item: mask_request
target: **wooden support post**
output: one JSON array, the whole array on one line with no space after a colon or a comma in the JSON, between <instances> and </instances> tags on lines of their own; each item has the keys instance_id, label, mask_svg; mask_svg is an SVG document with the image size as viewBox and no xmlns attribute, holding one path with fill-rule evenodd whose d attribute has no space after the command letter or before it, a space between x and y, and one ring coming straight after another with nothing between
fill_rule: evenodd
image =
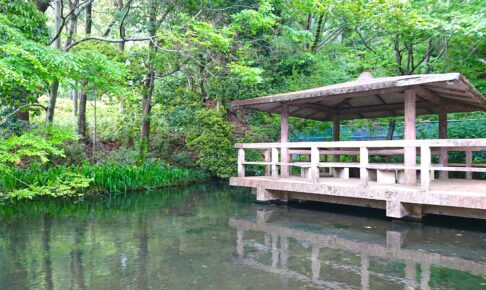
<instances>
[{"instance_id":1,"label":"wooden support post","mask_svg":"<svg viewBox=\"0 0 486 290\"><path fill-rule=\"evenodd\" d=\"M446 139L448 138L447 127L447 112L445 106L441 106L439 114L439 139ZM446 148L440 148L439 157L439 164L442 166L447 166L448 164L448 152ZM440 171L439 174L439 179L448 179L448 171Z\"/></svg>"},{"instance_id":2,"label":"wooden support post","mask_svg":"<svg viewBox=\"0 0 486 290\"><path fill-rule=\"evenodd\" d=\"M318 148L316 147L312 147L311 150L311 165L309 177L313 183L319 183L319 157L320 157Z\"/></svg>"},{"instance_id":3,"label":"wooden support post","mask_svg":"<svg viewBox=\"0 0 486 290\"><path fill-rule=\"evenodd\" d=\"M289 140L289 108L288 104L282 104L281 111L281 143L287 143ZM284 177L288 177L289 175L289 165L285 165L289 163L289 159L288 148L281 148L281 162L285 164L281 166L281 176Z\"/></svg>"},{"instance_id":4,"label":"wooden support post","mask_svg":"<svg viewBox=\"0 0 486 290\"><path fill-rule=\"evenodd\" d=\"M333 132L332 130L333 137L333 141L340 141L340 116L336 114L336 115L333 116ZM332 155L334 156L333 159L334 162L339 162L340 160L340 155Z\"/></svg>"},{"instance_id":5,"label":"wooden support post","mask_svg":"<svg viewBox=\"0 0 486 290\"><path fill-rule=\"evenodd\" d=\"M416 119L416 92L414 88L405 91L404 98L404 114L405 116L404 133L405 140L416 140L416 127L415 123ZM404 160L405 166L410 167L416 166L416 147L404 147ZM405 185L416 185L416 169L404 169Z\"/></svg>"},{"instance_id":6,"label":"wooden support post","mask_svg":"<svg viewBox=\"0 0 486 290\"><path fill-rule=\"evenodd\" d=\"M421 186L422 190L429 191L430 189L431 178L430 174L431 166L431 150L429 146L423 145L425 146L421 146Z\"/></svg>"},{"instance_id":7,"label":"wooden support post","mask_svg":"<svg viewBox=\"0 0 486 290\"><path fill-rule=\"evenodd\" d=\"M245 152L243 148L240 148L238 151L238 177L245 177L245 164L244 166L245 158Z\"/></svg>"},{"instance_id":8,"label":"wooden support post","mask_svg":"<svg viewBox=\"0 0 486 290\"><path fill-rule=\"evenodd\" d=\"M471 149L466 149L465 155L466 155L465 165L466 169L469 168L471 168L473 163L473 155ZM473 172L469 171L466 171L466 179L472 179L473 175Z\"/></svg>"},{"instance_id":9,"label":"wooden support post","mask_svg":"<svg viewBox=\"0 0 486 290\"><path fill-rule=\"evenodd\" d=\"M368 148L364 147L361 147L360 150L360 180L361 185L366 186L368 185L368 178L369 180L368 174L368 170L367 168L369 164L369 157Z\"/></svg>"},{"instance_id":10,"label":"wooden support post","mask_svg":"<svg viewBox=\"0 0 486 290\"><path fill-rule=\"evenodd\" d=\"M264 161L267 162L271 162L271 151L270 149L266 149L264 152ZM265 176L270 176L271 174L271 166L269 165L265 165Z\"/></svg>"},{"instance_id":11,"label":"wooden support post","mask_svg":"<svg viewBox=\"0 0 486 290\"><path fill-rule=\"evenodd\" d=\"M271 171L272 177L277 178L279 174L278 169L278 164L277 166L279 159L278 154L278 149L274 147L274 148L271 149L271 156L272 160Z\"/></svg>"}]
</instances>

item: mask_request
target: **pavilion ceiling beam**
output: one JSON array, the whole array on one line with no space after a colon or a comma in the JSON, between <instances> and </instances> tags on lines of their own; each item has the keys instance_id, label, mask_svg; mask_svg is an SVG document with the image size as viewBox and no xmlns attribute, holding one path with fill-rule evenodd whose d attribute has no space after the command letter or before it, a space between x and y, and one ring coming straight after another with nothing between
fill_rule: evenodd
<instances>
[{"instance_id":1,"label":"pavilion ceiling beam","mask_svg":"<svg viewBox=\"0 0 486 290\"><path fill-rule=\"evenodd\" d=\"M338 113L338 109L337 111L335 108L322 105L313 103L306 103L302 104L296 105L296 107L305 108L310 108L318 110L322 112L330 113L334 114ZM293 105L292 103L291 105Z\"/></svg>"},{"instance_id":2,"label":"pavilion ceiling beam","mask_svg":"<svg viewBox=\"0 0 486 290\"><path fill-rule=\"evenodd\" d=\"M351 109L344 109L340 110L340 113L343 114L363 113L372 112L391 111L396 110L403 110L403 103L393 103L395 104L377 105L359 107L355 107ZM427 108L429 104L427 103L429 102L416 102L417 108Z\"/></svg>"},{"instance_id":3,"label":"pavilion ceiling beam","mask_svg":"<svg viewBox=\"0 0 486 290\"><path fill-rule=\"evenodd\" d=\"M435 86L428 86L430 91L441 94L444 97L454 100L458 103L466 103L473 104L473 106L478 107L486 111L486 98L479 97L475 97L475 95L469 91Z\"/></svg>"},{"instance_id":4,"label":"pavilion ceiling beam","mask_svg":"<svg viewBox=\"0 0 486 290\"><path fill-rule=\"evenodd\" d=\"M322 96L298 97L288 103L295 104L306 103L310 103L322 101L331 101L342 100L347 98L362 97L371 96L377 94L403 93L408 87L390 87L392 88L379 89L364 91L355 92L347 93L332 95L331 94Z\"/></svg>"},{"instance_id":5,"label":"pavilion ceiling beam","mask_svg":"<svg viewBox=\"0 0 486 290\"><path fill-rule=\"evenodd\" d=\"M443 95L443 99L444 98L451 100L452 100L457 103L462 103L470 105L477 107L482 107L483 109L486 108L486 105L482 105L480 101L478 100L470 99L466 99L462 97L458 97L449 95Z\"/></svg>"},{"instance_id":6,"label":"pavilion ceiling beam","mask_svg":"<svg viewBox=\"0 0 486 290\"><path fill-rule=\"evenodd\" d=\"M441 94L445 94L458 97L468 97L468 95L465 91L459 92L453 91L446 89L441 89L434 87L428 87L428 91L429 90L437 94L437 93Z\"/></svg>"},{"instance_id":7,"label":"pavilion ceiling beam","mask_svg":"<svg viewBox=\"0 0 486 290\"><path fill-rule=\"evenodd\" d=\"M426 86L430 88L436 88L436 89L449 91L461 93L465 93L465 90L453 88L447 87L449 86L444 86L433 84L424 84L424 86Z\"/></svg>"},{"instance_id":8,"label":"pavilion ceiling beam","mask_svg":"<svg viewBox=\"0 0 486 290\"><path fill-rule=\"evenodd\" d=\"M418 96L430 102L440 106L443 104L443 100L438 95L431 91L421 86L417 86L416 88L416 92Z\"/></svg>"},{"instance_id":9,"label":"pavilion ceiling beam","mask_svg":"<svg viewBox=\"0 0 486 290\"><path fill-rule=\"evenodd\" d=\"M380 94L376 94L376 96L380 103L384 105L387 104L386 102ZM392 110L388 111L392 114L390 115L396 115L396 112Z\"/></svg>"}]
</instances>

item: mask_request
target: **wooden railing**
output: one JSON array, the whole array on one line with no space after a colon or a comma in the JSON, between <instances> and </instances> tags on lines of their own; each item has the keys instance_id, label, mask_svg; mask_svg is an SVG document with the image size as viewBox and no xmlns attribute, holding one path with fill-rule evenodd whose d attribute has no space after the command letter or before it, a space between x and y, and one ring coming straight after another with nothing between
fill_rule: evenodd
<instances>
[{"instance_id":1,"label":"wooden railing","mask_svg":"<svg viewBox=\"0 0 486 290\"><path fill-rule=\"evenodd\" d=\"M367 186L370 179L370 173L374 176L375 172L385 184L388 177L389 182L394 181L392 177L408 173L415 174L420 171L420 184L423 190L430 190L430 184L434 177L434 171L451 171L466 172L466 178L471 180L473 172L486 172L486 164L473 164L473 152L486 151L486 139L438 139L434 140L425 140L351 141L327 142L299 142L277 143L253 143L235 144L238 151L238 177L245 177L245 165L259 165L265 167L265 176L288 178L292 171L288 168L295 167L301 168L302 176L307 177L311 183L318 183L321 179L321 168L331 168L335 177L341 174L343 178L349 178L349 168L355 168L359 169L360 184ZM384 156L403 155L409 149L415 150L420 158L420 165L415 162L406 164L396 163L376 163L370 162L370 156ZM444 150L448 152L456 151L465 152L465 164L432 164L432 155L438 155ZM245 159L245 150L259 150L263 156L263 161L250 161ZM339 158L333 158L335 162L328 162L328 156L342 156L344 155L351 156L351 162L336 162ZM291 161L296 158L282 158L284 154L307 157L307 161ZM290 160L282 163L281 160Z\"/></svg>"}]
</instances>

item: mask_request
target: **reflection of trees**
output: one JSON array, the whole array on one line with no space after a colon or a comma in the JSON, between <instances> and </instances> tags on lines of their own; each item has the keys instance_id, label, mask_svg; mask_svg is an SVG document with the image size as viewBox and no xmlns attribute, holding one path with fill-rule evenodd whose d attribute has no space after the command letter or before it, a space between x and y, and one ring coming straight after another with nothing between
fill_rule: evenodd
<instances>
[{"instance_id":1,"label":"reflection of trees","mask_svg":"<svg viewBox=\"0 0 486 290\"><path fill-rule=\"evenodd\" d=\"M52 277L52 264L50 250L50 246L51 230L52 224L50 216L47 214L43 214L41 219L42 221L41 239L43 254L43 268L45 284L45 289L50 290L54 289L54 285Z\"/></svg>"},{"instance_id":2,"label":"reflection of trees","mask_svg":"<svg viewBox=\"0 0 486 290\"><path fill-rule=\"evenodd\" d=\"M138 266L137 285L137 289L143 290L148 288L148 276L147 272L148 252L148 244L147 221L147 216L142 214L139 218L138 233Z\"/></svg>"},{"instance_id":3,"label":"reflection of trees","mask_svg":"<svg viewBox=\"0 0 486 290\"><path fill-rule=\"evenodd\" d=\"M60 201L53 202L49 200L15 204L8 208L0 209L0 218L3 222L0 231L0 288L28 289L34 285L39 288L50 290L87 289L147 289L159 283L165 285L179 285L186 282L187 260L176 263L166 263L170 260L177 261L181 255L200 255L203 250L200 246L194 247L197 236L194 232L215 230L220 234L225 231L226 223L221 217L247 208L248 201L253 199L246 192L235 190L216 184L205 184L177 189L171 188L157 192L114 196L109 199L76 204ZM156 235L163 231L173 233L171 237L164 237L149 245L149 237L153 238L151 228ZM211 265L206 261L198 261L196 267L208 271L200 264ZM224 259L225 255L211 257L211 261L218 259ZM215 241L205 240L210 246ZM149 256L149 250L157 255ZM185 233L190 228L194 233Z\"/></svg>"},{"instance_id":4,"label":"reflection of trees","mask_svg":"<svg viewBox=\"0 0 486 290\"><path fill-rule=\"evenodd\" d=\"M11 274L6 277L6 282L14 282L18 289L28 289L29 287L28 272L26 268L26 255L27 243L25 235L25 225L20 223L18 220L14 220L11 224L8 225L7 230L9 234L10 249L10 253L11 257L15 257L11 266L14 271L9 273Z\"/></svg>"},{"instance_id":5,"label":"reflection of trees","mask_svg":"<svg viewBox=\"0 0 486 290\"><path fill-rule=\"evenodd\" d=\"M84 225L80 223L75 227L74 232L74 247L70 253L70 262L71 260L70 268L72 277L71 284L71 288L72 290L75 283L79 289L86 289L85 283L83 261L83 253L82 249L84 245L85 227Z\"/></svg>"}]
</instances>

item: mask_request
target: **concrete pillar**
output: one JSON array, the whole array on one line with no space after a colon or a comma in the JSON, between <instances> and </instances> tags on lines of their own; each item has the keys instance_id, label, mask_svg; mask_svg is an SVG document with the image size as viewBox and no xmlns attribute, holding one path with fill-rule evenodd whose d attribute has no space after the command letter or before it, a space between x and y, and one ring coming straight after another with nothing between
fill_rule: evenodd
<instances>
[{"instance_id":1,"label":"concrete pillar","mask_svg":"<svg viewBox=\"0 0 486 290\"><path fill-rule=\"evenodd\" d=\"M368 254L364 253L361 253L361 286L363 290L368 290L369 288L369 258Z\"/></svg>"},{"instance_id":2,"label":"concrete pillar","mask_svg":"<svg viewBox=\"0 0 486 290\"><path fill-rule=\"evenodd\" d=\"M283 270L287 270L288 268L288 262L289 252L288 254L289 248L289 241L288 237L282 236L280 240L280 245L281 251L280 253L281 267Z\"/></svg>"},{"instance_id":3,"label":"concrete pillar","mask_svg":"<svg viewBox=\"0 0 486 290\"><path fill-rule=\"evenodd\" d=\"M240 258L243 258L244 254L244 230L237 230L237 240L236 251L237 253Z\"/></svg>"},{"instance_id":4,"label":"concrete pillar","mask_svg":"<svg viewBox=\"0 0 486 290\"><path fill-rule=\"evenodd\" d=\"M311 259L312 263L312 280L314 281L318 281L320 276L321 262L319 258L320 249L319 244L315 243L317 244L313 244L312 249Z\"/></svg>"},{"instance_id":5,"label":"concrete pillar","mask_svg":"<svg viewBox=\"0 0 486 290\"><path fill-rule=\"evenodd\" d=\"M421 266L421 287L419 287L423 290L427 290L430 289L429 283L430 281L431 269L431 265L428 263L422 263Z\"/></svg>"},{"instance_id":6,"label":"concrete pillar","mask_svg":"<svg viewBox=\"0 0 486 290\"><path fill-rule=\"evenodd\" d=\"M439 114L439 139L446 139L448 138L447 127L447 112L445 106L441 106ZM447 166L448 164L448 153L446 148L441 148L439 154L439 163L443 166ZM439 179L448 179L448 172L446 171L439 171Z\"/></svg>"},{"instance_id":7,"label":"concrete pillar","mask_svg":"<svg viewBox=\"0 0 486 290\"><path fill-rule=\"evenodd\" d=\"M416 278L417 280L416 273L416 265L414 262L410 261L407 260L405 263L405 277L407 280L405 287L405 289L415 289L416 283Z\"/></svg>"},{"instance_id":8,"label":"concrete pillar","mask_svg":"<svg viewBox=\"0 0 486 290\"><path fill-rule=\"evenodd\" d=\"M404 96L404 113L405 117L404 124L404 140L416 140L416 127L415 123L416 119L416 92L415 88L411 88L406 90ZM411 167L416 166L416 147L404 147L404 160L405 166L409 166ZM410 185L416 185L416 169L404 169L405 184Z\"/></svg>"},{"instance_id":9,"label":"concrete pillar","mask_svg":"<svg viewBox=\"0 0 486 290\"><path fill-rule=\"evenodd\" d=\"M271 257L272 263L271 268L274 270L278 268L279 258L279 253L278 244L279 238L278 234L272 234L272 251L271 249L272 255L271 254L272 258Z\"/></svg>"},{"instance_id":10,"label":"concrete pillar","mask_svg":"<svg viewBox=\"0 0 486 290\"><path fill-rule=\"evenodd\" d=\"M281 143L287 143L289 140L289 108L288 104L282 104L281 111ZM281 162L285 164L289 163L289 159L288 148L282 148L281 151ZM289 166L285 165L281 165L281 176L284 177L288 177L289 175Z\"/></svg>"}]
</instances>

